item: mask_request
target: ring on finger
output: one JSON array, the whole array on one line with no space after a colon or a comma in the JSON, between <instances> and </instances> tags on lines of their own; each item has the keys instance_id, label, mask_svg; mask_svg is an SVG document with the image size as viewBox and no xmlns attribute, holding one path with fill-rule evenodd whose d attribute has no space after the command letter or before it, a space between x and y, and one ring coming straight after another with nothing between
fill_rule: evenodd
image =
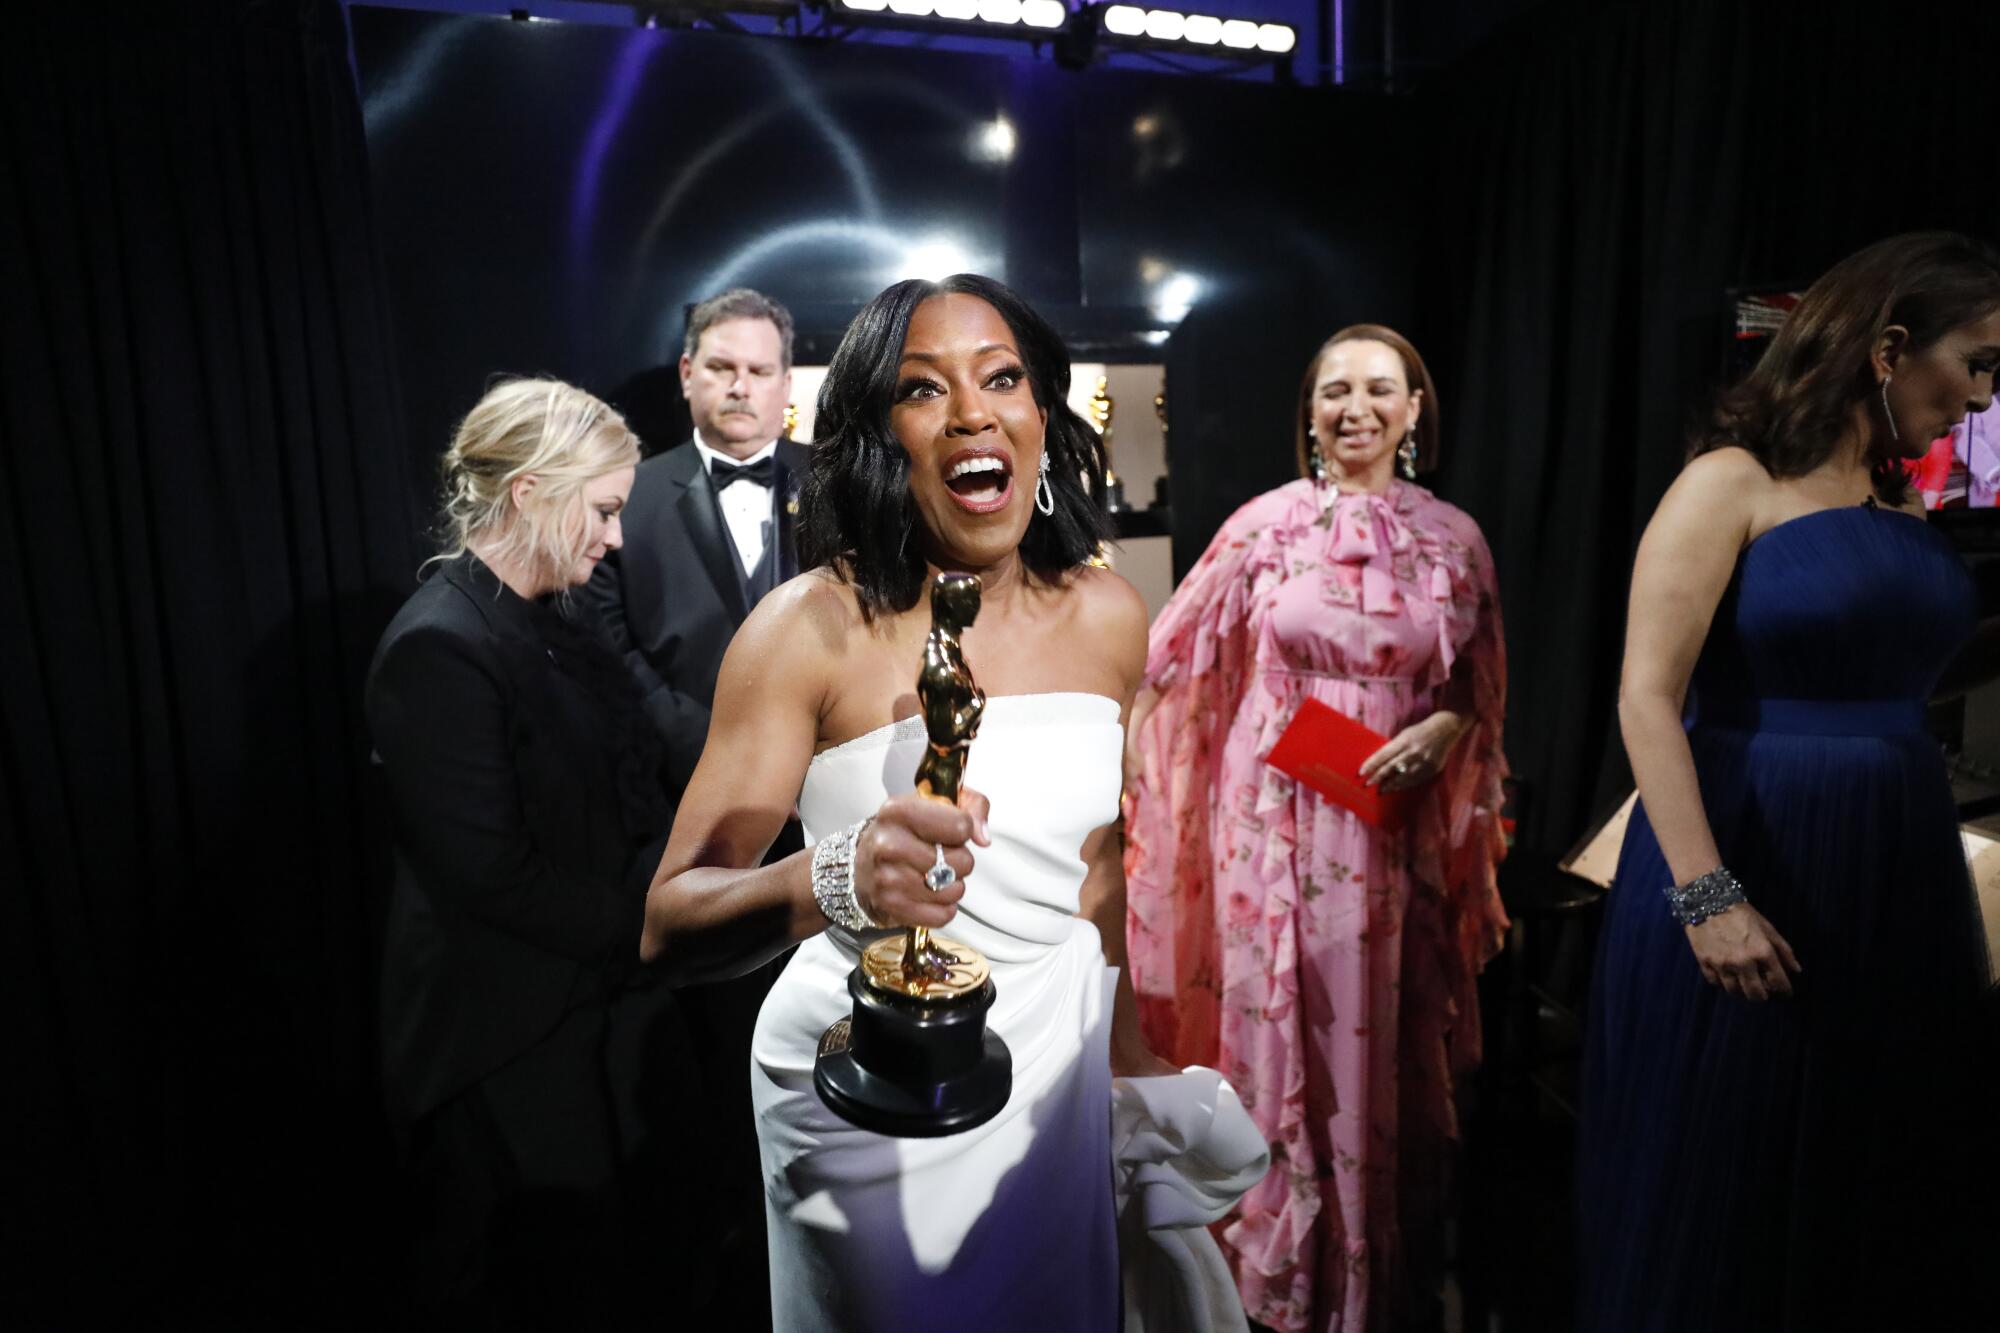
<instances>
[{"instance_id":1,"label":"ring on finger","mask_svg":"<svg viewBox=\"0 0 2000 1333\"><path fill-rule=\"evenodd\" d=\"M933 893L940 892L951 886L958 879L957 872L947 862L942 844L934 844L936 854L934 864L924 873L924 881L928 889Z\"/></svg>"}]
</instances>

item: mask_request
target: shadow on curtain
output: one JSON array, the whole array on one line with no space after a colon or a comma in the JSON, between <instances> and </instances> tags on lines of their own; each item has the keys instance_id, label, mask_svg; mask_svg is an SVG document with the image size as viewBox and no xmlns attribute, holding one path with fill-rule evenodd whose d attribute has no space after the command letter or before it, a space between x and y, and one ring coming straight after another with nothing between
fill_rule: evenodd
<instances>
[{"instance_id":1,"label":"shadow on curtain","mask_svg":"<svg viewBox=\"0 0 2000 1333\"><path fill-rule=\"evenodd\" d=\"M396 384L370 228L361 129L335 3L42 7L10 22L0 66L0 639L6 643L0 704L0 978L6 1014L7 1168L0 1186L0 1310L67 1327L120 1311L156 1321L352 1326L373 1312L391 1266L372 1039L374 926L384 847L368 779L358 686L378 631L413 582L422 480L406 476Z\"/></svg>"}]
</instances>

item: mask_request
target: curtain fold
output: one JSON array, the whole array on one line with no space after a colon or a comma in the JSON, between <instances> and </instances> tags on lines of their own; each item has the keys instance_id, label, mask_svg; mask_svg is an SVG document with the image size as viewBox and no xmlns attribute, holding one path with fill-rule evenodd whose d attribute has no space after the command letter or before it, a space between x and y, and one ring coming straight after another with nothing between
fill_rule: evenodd
<instances>
[{"instance_id":1,"label":"curtain fold","mask_svg":"<svg viewBox=\"0 0 2000 1333\"><path fill-rule=\"evenodd\" d=\"M372 1038L373 925L385 843L370 789L358 689L376 635L414 579L421 487L400 447L397 385L368 210L363 140L338 4L297 2L42 9L12 22L0 58L0 635L4 640L0 974L8 1014L5 1105L22 1123L8 1143L0 1249L21 1272L0 1301L66 1324L109 1311L269 1315L271 1295L354 1312L361 1284L332 1257L365 1265L367 1285L388 1270L382 1238L347 1226L384 1208Z\"/></svg>"},{"instance_id":2,"label":"curtain fold","mask_svg":"<svg viewBox=\"0 0 2000 1333\"><path fill-rule=\"evenodd\" d=\"M1615 719L1629 565L1647 518L1682 462L1684 430L1723 376L1731 287L1808 281L1844 255L1881 236L1926 226L2000 235L2000 152L1983 96L2000 43L2000 6L1951 0L1902 7L1845 0L1648 0L1644 3L1568 0L1543 6L1421 90L1415 98L1429 141L1437 266L1427 323L1453 333L1437 373L1451 425L1440 490L1480 520L1494 548L1510 636L1509 760L1538 793L1522 837L1543 850L1562 850L1629 782Z\"/></svg>"}]
</instances>

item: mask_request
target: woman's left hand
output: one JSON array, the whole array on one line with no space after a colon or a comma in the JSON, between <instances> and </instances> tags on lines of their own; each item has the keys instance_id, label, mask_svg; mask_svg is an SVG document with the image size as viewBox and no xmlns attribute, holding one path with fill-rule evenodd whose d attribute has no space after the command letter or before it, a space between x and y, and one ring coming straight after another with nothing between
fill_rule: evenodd
<instances>
[{"instance_id":1,"label":"woman's left hand","mask_svg":"<svg viewBox=\"0 0 2000 1333\"><path fill-rule=\"evenodd\" d=\"M1376 785L1384 792L1407 790L1431 781L1441 772L1452 750L1470 727L1470 720L1450 710L1440 710L1399 732L1360 765L1359 775L1363 781Z\"/></svg>"}]
</instances>

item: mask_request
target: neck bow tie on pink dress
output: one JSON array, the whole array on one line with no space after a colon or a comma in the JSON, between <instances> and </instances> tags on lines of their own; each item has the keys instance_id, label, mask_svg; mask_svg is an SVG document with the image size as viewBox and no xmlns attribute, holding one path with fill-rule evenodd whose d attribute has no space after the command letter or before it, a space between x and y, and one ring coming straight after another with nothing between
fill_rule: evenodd
<instances>
[{"instance_id":1,"label":"neck bow tie on pink dress","mask_svg":"<svg viewBox=\"0 0 2000 1333\"><path fill-rule=\"evenodd\" d=\"M1393 570L1394 556L1409 552L1414 544L1413 534L1385 495L1338 493L1329 505L1331 528L1329 557L1337 563L1360 566L1360 606L1365 613L1389 615L1402 610Z\"/></svg>"}]
</instances>

